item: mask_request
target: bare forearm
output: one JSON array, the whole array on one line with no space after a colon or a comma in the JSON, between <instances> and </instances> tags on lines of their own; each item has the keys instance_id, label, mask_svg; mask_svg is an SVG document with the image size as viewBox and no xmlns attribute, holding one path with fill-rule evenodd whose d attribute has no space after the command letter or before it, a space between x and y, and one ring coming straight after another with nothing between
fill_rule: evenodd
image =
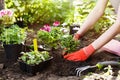
<instances>
[{"instance_id":1,"label":"bare forearm","mask_svg":"<svg viewBox=\"0 0 120 80\"><path fill-rule=\"evenodd\" d=\"M103 14L99 12L100 13L96 13L98 12L97 10L93 10L88 16L83 24L80 29L77 33L82 35L90 29L98 20L102 15Z\"/></svg>"},{"instance_id":2,"label":"bare forearm","mask_svg":"<svg viewBox=\"0 0 120 80\"><path fill-rule=\"evenodd\" d=\"M119 33L120 33L120 5L119 7L116 20L114 24L104 33L96 40L91 44L93 45L95 49L99 49L100 48L108 42L115 36Z\"/></svg>"},{"instance_id":3,"label":"bare forearm","mask_svg":"<svg viewBox=\"0 0 120 80\"><path fill-rule=\"evenodd\" d=\"M80 29L77 33L81 35L82 35L92 27L98 20L103 14L106 6L108 2L108 0L99 0L96 5L95 7L90 13L83 24ZM101 5L102 5L102 6L101 7Z\"/></svg>"},{"instance_id":4,"label":"bare forearm","mask_svg":"<svg viewBox=\"0 0 120 80\"><path fill-rule=\"evenodd\" d=\"M100 48L108 42L116 35L118 34L120 27L119 29L120 26L116 24L113 24L110 28L97 39L92 43L92 44L96 50Z\"/></svg>"}]
</instances>

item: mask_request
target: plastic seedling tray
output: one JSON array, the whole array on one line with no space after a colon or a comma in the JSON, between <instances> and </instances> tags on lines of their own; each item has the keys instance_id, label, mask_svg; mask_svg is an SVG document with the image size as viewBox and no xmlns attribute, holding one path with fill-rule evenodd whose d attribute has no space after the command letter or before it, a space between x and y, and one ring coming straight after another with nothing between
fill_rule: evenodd
<instances>
[{"instance_id":1,"label":"plastic seedling tray","mask_svg":"<svg viewBox=\"0 0 120 80\"><path fill-rule=\"evenodd\" d=\"M53 58L52 56L51 58L45 61L44 61L37 65L29 65L24 62L20 60L18 60L19 62L20 69L24 72L26 72L32 75L36 75L37 72L41 72L42 71L46 69L44 68L48 68L46 67L50 66L51 61Z\"/></svg>"}]
</instances>

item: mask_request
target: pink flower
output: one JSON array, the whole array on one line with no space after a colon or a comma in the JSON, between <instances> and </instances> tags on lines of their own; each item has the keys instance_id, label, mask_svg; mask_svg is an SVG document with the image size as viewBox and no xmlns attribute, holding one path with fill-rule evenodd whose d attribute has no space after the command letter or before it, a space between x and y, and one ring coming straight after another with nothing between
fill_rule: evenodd
<instances>
[{"instance_id":1,"label":"pink flower","mask_svg":"<svg viewBox=\"0 0 120 80\"><path fill-rule=\"evenodd\" d=\"M7 11L7 15L11 17L13 15L13 11L9 9L7 10L5 11Z\"/></svg>"},{"instance_id":2,"label":"pink flower","mask_svg":"<svg viewBox=\"0 0 120 80\"><path fill-rule=\"evenodd\" d=\"M0 13L0 17L4 16L5 14L3 10L1 10Z\"/></svg>"},{"instance_id":3,"label":"pink flower","mask_svg":"<svg viewBox=\"0 0 120 80\"><path fill-rule=\"evenodd\" d=\"M45 24L42 28L39 29L42 30L49 32L51 31L51 26L50 28L49 24Z\"/></svg>"},{"instance_id":4,"label":"pink flower","mask_svg":"<svg viewBox=\"0 0 120 80\"><path fill-rule=\"evenodd\" d=\"M53 27L54 25L55 27L60 25L60 22L58 21L56 21L53 23Z\"/></svg>"},{"instance_id":5,"label":"pink flower","mask_svg":"<svg viewBox=\"0 0 120 80\"><path fill-rule=\"evenodd\" d=\"M42 27L50 27L50 25L48 24L46 24Z\"/></svg>"},{"instance_id":6,"label":"pink flower","mask_svg":"<svg viewBox=\"0 0 120 80\"><path fill-rule=\"evenodd\" d=\"M9 9L4 9L6 10L1 10L0 13L0 17L5 16L3 15L8 15L10 18L13 14L13 11Z\"/></svg>"}]
</instances>

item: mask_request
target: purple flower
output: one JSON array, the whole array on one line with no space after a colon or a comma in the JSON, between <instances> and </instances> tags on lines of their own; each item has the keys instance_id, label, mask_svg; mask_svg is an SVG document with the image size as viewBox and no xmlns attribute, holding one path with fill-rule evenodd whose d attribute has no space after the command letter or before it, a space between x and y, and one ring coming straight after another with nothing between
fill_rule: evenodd
<instances>
[{"instance_id":1,"label":"purple flower","mask_svg":"<svg viewBox=\"0 0 120 80\"><path fill-rule=\"evenodd\" d=\"M60 25L60 22L58 21L56 21L53 23L53 27L54 25L55 27Z\"/></svg>"}]
</instances>

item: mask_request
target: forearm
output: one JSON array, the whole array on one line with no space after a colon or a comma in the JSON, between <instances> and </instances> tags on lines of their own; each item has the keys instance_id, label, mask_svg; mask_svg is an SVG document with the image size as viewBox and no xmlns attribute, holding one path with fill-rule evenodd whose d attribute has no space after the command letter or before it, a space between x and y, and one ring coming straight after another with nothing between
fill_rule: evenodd
<instances>
[{"instance_id":1,"label":"forearm","mask_svg":"<svg viewBox=\"0 0 120 80\"><path fill-rule=\"evenodd\" d=\"M96 50L100 48L108 42L116 35L118 34L119 30L117 29L120 29L119 27L120 27L119 25L115 24L113 24L110 28L97 39L92 43L93 46Z\"/></svg>"},{"instance_id":2,"label":"forearm","mask_svg":"<svg viewBox=\"0 0 120 80\"><path fill-rule=\"evenodd\" d=\"M103 14L106 6L108 2L108 0L99 0L94 8L87 17L80 29L77 33L81 35L82 35L90 29L99 19Z\"/></svg>"},{"instance_id":3,"label":"forearm","mask_svg":"<svg viewBox=\"0 0 120 80\"><path fill-rule=\"evenodd\" d=\"M108 42L115 36L119 33L120 33L120 6L119 6L116 20L114 24L105 32L96 40L95 40L92 44L95 49L99 49L100 48Z\"/></svg>"}]
</instances>

